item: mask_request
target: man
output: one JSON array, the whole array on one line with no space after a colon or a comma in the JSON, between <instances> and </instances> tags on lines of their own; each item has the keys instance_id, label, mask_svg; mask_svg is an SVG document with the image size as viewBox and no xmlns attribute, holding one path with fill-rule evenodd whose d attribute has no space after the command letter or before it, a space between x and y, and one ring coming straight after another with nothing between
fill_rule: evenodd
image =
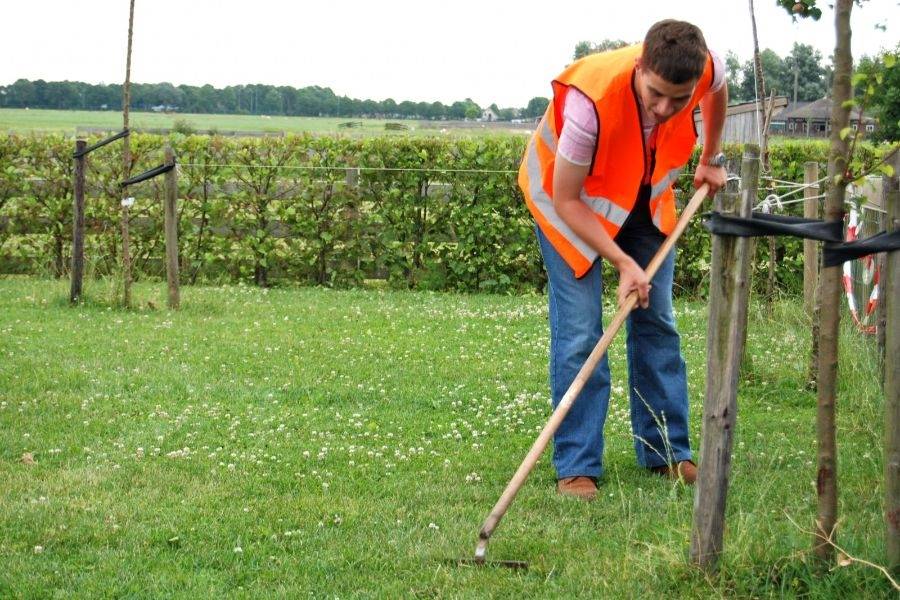
<instances>
[{"instance_id":1,"label":"man","mask_svg":"<svg viewBox=\"0 0 900 600\"><path fill-rule=\"evenodd\" d=\"M728 96L721 61L709 53L699 28L688 23L666 19L650 27L643 44L589 56L570 65L552 82L554 96L527 149L517 179L537 225L537 234L549 281L549 312L551 335L550 379L554 407L558 404L602 334L600 257L609 260L618 272L618 303L636 290L639 302L627 323L627 353L632 425L638 464L654 472L692 484L697 477L689 443L686 372L672 310L673 253L668 256L651 282L643 271L677 220L672 185L691 155L697 139L692 113L699 104L703 120L705 145L694 178L695 187L707 182L712 196L726 181L720 142ZM607 357L603 358L555 435L553 459L559 493L592 500L596 493L596 481L602 475L603 429L609 403L610 379Z\"/></svg>"}]
</instances>

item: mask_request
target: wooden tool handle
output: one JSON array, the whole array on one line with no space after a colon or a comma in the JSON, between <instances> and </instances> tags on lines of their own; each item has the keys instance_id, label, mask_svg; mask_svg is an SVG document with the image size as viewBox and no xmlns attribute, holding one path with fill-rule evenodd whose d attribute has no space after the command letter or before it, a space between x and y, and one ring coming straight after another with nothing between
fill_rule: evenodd
<instances>
[{"instance_id":1,"label":"wooden tool handle","mask_svg":"<svg viewBox=\"0 0 900 600\"><path fill-rule=\"evenodd\" d=\"M634 308L638 298L637 292L631 292L614 316L600 339L559 403L483 524L479 534L480 548L489 539L549 442L568 412L623 323ZM708 192L708 185L704 184L696 192L684 209L673 231L660 247L645 270L651 280L654 276L695 213L700 207Z\"/></svg>"}]
</instances>

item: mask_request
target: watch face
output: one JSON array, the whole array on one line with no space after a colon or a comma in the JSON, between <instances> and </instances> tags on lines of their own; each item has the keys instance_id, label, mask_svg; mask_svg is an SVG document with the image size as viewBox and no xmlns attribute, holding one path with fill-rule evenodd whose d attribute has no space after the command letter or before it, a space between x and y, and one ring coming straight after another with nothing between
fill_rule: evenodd
<instances>
[{"instance_id":1,"label":"watch face","mask_svg":"<svg viewBox=\"0 0 900 600\"><path fill-rule=\"evenodd\" d=\"M718 153L709 159L708 164L709 166L713 166L720 167L724 166L726 162L726 156L722 153Z\"/></svg>"}]
</instances>

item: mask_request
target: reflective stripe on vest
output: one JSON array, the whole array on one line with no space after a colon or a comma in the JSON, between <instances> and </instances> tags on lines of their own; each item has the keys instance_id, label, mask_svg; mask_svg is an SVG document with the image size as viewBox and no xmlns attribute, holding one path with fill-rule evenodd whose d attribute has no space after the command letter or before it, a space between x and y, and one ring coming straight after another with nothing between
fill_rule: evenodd
<instances>
[{"instance_id":1,"label":"reflective stripe on vest","mask_svg":"<svg viewBox=\"0 0 900 600\"><path fill-rule=\"evenodd\" d=\"M579 238L555 211L552 200L543 187L540 163L536 146L537 142L536 138L532 138L528 145L525 162L520 170L520 177L523 171L527 177L531 204L540 214L570 245L574 247L589 265L597 258L598 254ZM540 132L540 138L555 155L556 149L556 139L543 120Z\"/></svg>"},{"instance_id":2,"label":"reflective stripe on vest","mask_svg":"<svg viewBox=\"0 0 900 600\"><path fill-rule=\"evenodd\" d=\"M677 167L672 169L660 180L652 185L650 196L651 200L660 196L670 185L676 181L683 170L683 167Z\"/></svg>"}]
</instances>

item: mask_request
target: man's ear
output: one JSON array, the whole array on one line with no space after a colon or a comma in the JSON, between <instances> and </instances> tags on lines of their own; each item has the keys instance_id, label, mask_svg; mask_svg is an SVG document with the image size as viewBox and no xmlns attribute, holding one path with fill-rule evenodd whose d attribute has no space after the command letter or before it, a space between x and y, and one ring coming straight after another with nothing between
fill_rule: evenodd
<instances>
[{"instance_id":1,"label":"man's ear","mask_svg":"<svg viewBox=\"0 0 900 600\"><path fill-rule=\"evenodd\" d=\"M635 58L635 65L636 69L641 70L642 68L642 58L643 57L639 56Z\"/></svg>"}]
</instances>

